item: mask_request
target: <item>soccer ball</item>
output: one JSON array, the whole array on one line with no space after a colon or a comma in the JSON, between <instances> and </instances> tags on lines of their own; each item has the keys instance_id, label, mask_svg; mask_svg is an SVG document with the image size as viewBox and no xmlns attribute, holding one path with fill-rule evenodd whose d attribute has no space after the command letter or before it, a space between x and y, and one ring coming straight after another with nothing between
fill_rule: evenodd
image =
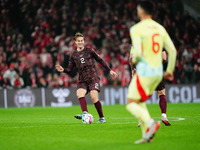
<instances>
[{"instance_id":1,"label":"soccer ball","mask_svg":"<svg viewBox=\"0 0 200 150\"><path fill-rule=\"evenodd\" d=\"M82 117L82 122L85 124L91 124L93 121L93 116L91 114L87 113L85 114L83 114Z\"/></svg>"}]
</instances>

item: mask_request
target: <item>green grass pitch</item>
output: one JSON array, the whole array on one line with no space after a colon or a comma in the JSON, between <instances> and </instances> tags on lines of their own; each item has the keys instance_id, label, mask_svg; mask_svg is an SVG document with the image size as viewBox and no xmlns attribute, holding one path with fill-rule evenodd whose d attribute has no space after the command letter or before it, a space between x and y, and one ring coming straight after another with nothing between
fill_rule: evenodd
<instances>
[{"instance_id":1,"label":"green grass pitch","mask_svg":"<svg viewBox=\"0 0 200 150\"><path fill-rule=\"evenodd\" d=\"M131 149L146 150L188 150L192 149L195 150L200 149L200 104L188 103L190 104L168 104L168 117L172 124L172 126L168 127L162 124L155 137L152 143L148 143L137 145L133 142L141 138L141 129L136 126L138 121L127 112L124 105L103 106L103 108L107 123L103 124L97 124L98 116L93 104L88 106L89 111L94 117L94 122L90 125L84 125L82 121L74 119L74 115L80 113L80 106L75 106L67 108L52 108L48 107L44 108L40 107L28 108L16 108L0 109L0 149L3 150L127 150ZM160 110L158 104L149 104L148 108L152 117L157 120L160 120Z\"/></svg>"}]
</instances>

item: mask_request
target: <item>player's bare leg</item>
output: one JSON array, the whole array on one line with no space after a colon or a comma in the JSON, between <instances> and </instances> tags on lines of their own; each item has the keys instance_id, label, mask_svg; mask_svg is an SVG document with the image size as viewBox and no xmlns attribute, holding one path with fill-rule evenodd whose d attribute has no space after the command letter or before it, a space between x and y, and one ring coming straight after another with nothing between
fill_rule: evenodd
<instances>
[{"instance_id":1,"label":"player's bare leg","mask_svg":"<svg viewBox=\"0 0 200 150\"><path fill-rule=\"evenodd\" d=\"M106 121L104 117L101 103L99 99L98 98L98 91L94 90L91 90L90 92L90 96L92 100L92 101L94 104L97 111L99 115L99 119L98 123L105 123Z\"/></svg>"},{"instance_id":2,"label":"player's bare leg","mask_svg":"<svg viewBox=\"0 0 200 150\"><path fill-rule=\"evenodd\" d=\"M167 101L165 93L165 89L161 89L163 90L157 90L157 92L159 96L159 104L161 111L162 114L161 119L163 123L167 126L170 126L171 124L167 118L166 112L167 108Z\"/></svg>"},{"instance_id":3,"label":"player's bare leg","mask_svg":"<svg viewBox=\"0 0 200 150\"><path fill-rule=\"evenodd\" d=\"M146 106L147 105L143 102L137 101L139 100L128 99L127 103L127 107L126 107L129 112L139 120L141 120L142 132L142 139L139 140L134 143L137 144L148 142L151 142L154 136L160 125L160 122L157 122L152 119L149 114L148 110L145 108ZM142 107L144 106L145 104L145 107ZM142 103L141 105L139 104Z\"/></svg>"},{"instance_id":4,"label":"player's bare leg","mask_svg":"<svg viewBox=\"0 0 200 150\"><path fill-rule=\"evenodd\" d=\"M77 91L77 96L79 100L80 105L82 110L82 114L77 115L73 116L77 119L81 120L82 119L82 115L83 113L87 113L88 112L87 107L87 103L85 97L85 96L87 92L85 89L81 88L80 87Z\"/></svg>"}]
</instances>

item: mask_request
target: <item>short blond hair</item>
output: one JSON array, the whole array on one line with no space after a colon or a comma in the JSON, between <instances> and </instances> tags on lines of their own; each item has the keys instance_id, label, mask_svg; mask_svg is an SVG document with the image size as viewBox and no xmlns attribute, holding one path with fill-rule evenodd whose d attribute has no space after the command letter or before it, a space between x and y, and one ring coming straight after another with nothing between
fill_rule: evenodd
<instances>
[{"instance_id":1,"label":"short blond hair","mask_svg":"<svg viewBox=\"0 0 200 150\"><path fill-rule=\"evenodd\" d=\"M83 37L84 38L83 34L82 34L79 32L77 32L74 37L74 39L75 41L77 37Z\"/></svg>"}]
</instances>

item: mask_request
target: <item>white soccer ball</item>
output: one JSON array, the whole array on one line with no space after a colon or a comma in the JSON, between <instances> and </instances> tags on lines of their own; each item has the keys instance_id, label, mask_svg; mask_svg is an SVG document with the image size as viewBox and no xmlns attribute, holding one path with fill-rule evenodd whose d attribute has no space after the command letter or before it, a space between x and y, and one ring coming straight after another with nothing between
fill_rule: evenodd
<instances>
[{"instance_id":1,"label":"white soccer ball","mask_svg":"<svg viewBox=\"0 0 200 150\"><path fill-rule=\"evenodd\" d=\"M85 124L91 124L93 121L94 120L92 115L88 113L84 114L82 116L82 122Z\"/></svg>"}]
</instances>

